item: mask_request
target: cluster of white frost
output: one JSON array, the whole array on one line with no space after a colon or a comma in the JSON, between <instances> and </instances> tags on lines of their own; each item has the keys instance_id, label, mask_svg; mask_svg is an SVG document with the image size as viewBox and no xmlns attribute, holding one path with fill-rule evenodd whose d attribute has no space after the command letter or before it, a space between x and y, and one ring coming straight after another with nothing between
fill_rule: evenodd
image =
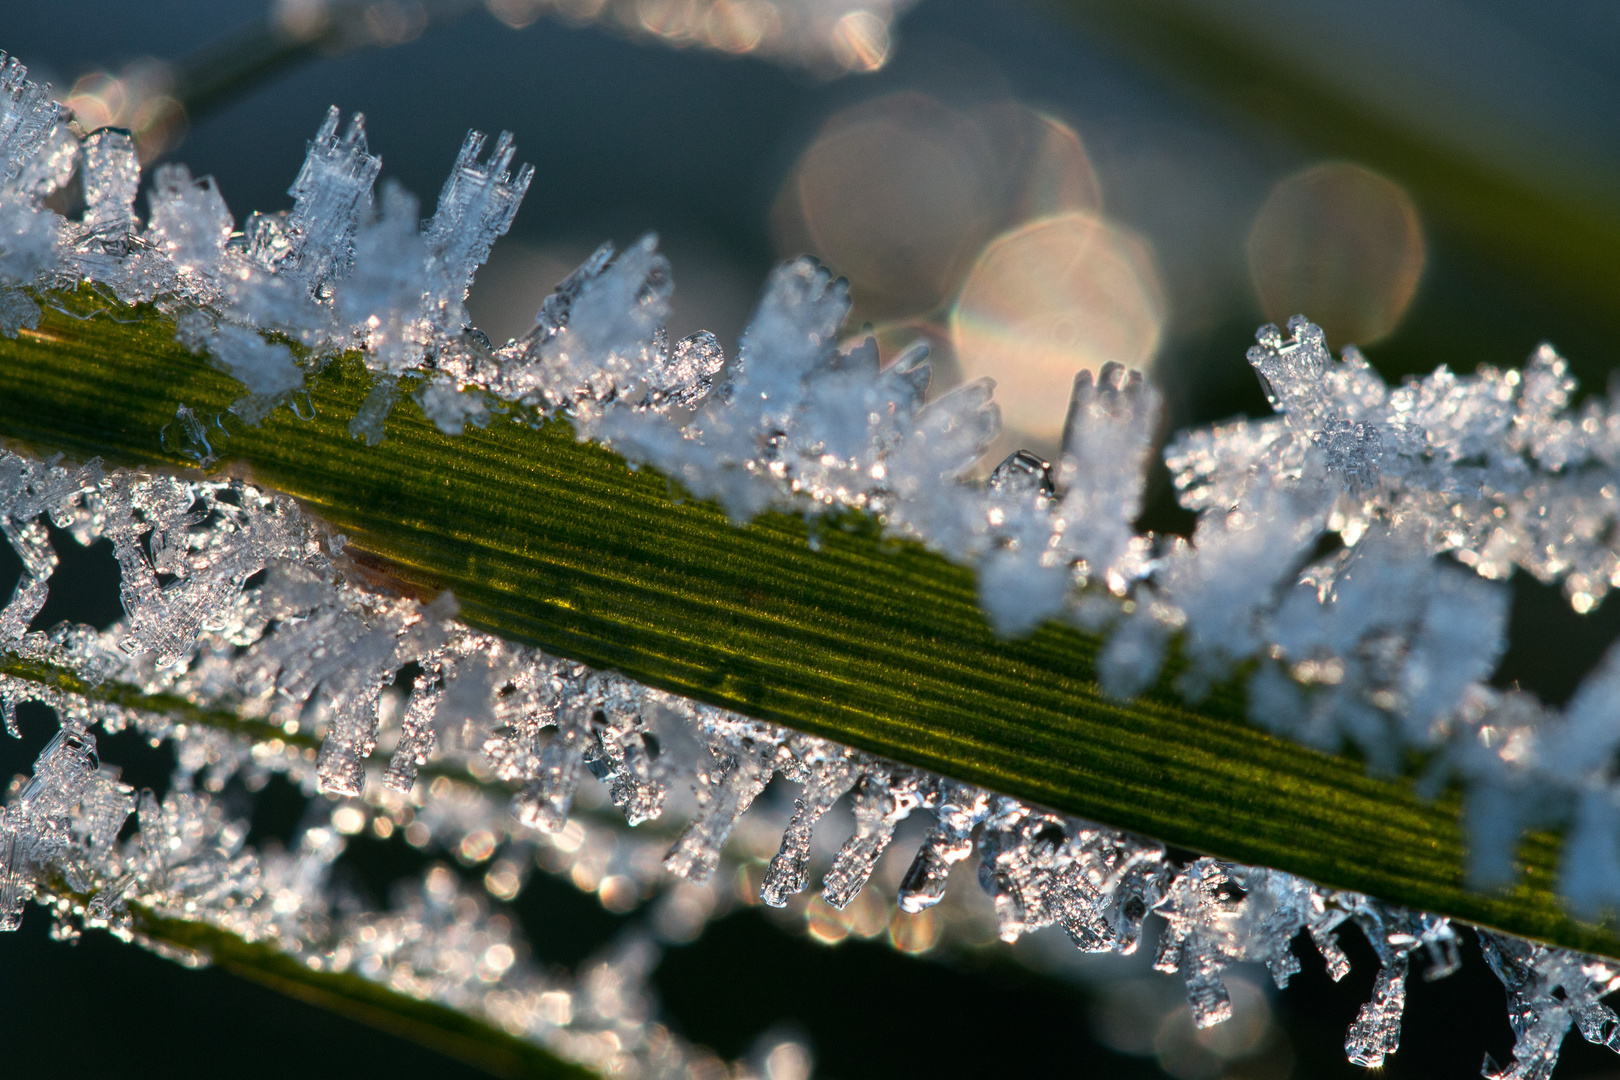
<instances>
[{"instance_id":1,"label":"cluster of white frost","mask_svg":"<svg viewBox=\"0 0 1620 1080\"><path fill-rule=\"evenodd\" d=\"M849 304L844 284L809 259L779 268L730 363L710 335L667 341L671 270L650 237L617 254L605 246L555 290L524 337L496 347L467 325L463 305L474 271L510 223L529 179L504 135L486 160L471 134L428 222L397 186L372 195L381 162L367 151L359 117L341 135L335 110L313 140L287 213L252 216L239 234L213 185L171 165L154 174L145 226L133 211L140 173L126 136L108 129L79 138L12 59L0 69L0 331L36 326L41 289L89 283L120 302L153 301L174 315L179 338L245 383L235 411L252 423L300 387L307 367L358 346L377 382L350 431L374 443L403 391L448 433L504 410L570 416L580 433L665 472L742 520L768 507L865 510L891 531L977 567L985 616L1008 635L1059 618L1108 637L1098 665L1105 689L1128 697L1154 682L1173 634L1189 662L1179 688L1194 699L1247 661L1252 718L1275 731L1330 750L1349 740L1387 771L1412 747L1432 753L1431 783L1465 779L1477 882L1504 880L1524 827L1568 824L1563 889L1578 912L1620 905L1620 800L1607 769L1620 729L1613 658L1594 673L1563 715L1485 684L1503 647L1504 579L1515 567L1564 584L1576 610L1588 610L1620 576L1613 528L1620 509L1620 415L1598 398L1572 413L1573 380L1551 349L1538 350L1523 372L1437 373L1392 389L1352 350L1336 361L1308 322L1265 328L1250 357L1279 415L1177 436L1166 453L1183 505L1200 515L1191 541L1135 532L1160 399L1143 377L1113 366L1077 377L1058 464L1014 454L982 486L964 479L999 427L988 381L925 402L928 372L921 349L883 368L873 343L837 344ZM398 917L430 954L442 935L496 938L431 901L356 929L330 916L321 878L342 842L309 829L296 855L253 854L191 777L278 768L336 796L363 796L393 682L416 670L381 787L417 793L422 766L450 760L516 787L511 816L541 833L565 829L582 769L602 776L631 824L658 818L671 784L690 783L695 811L662 865L688 880L710 875L737 820L777 774L804 789L760 892L773 905L804 889L815 821L847 796L856 824L821 886L829 905L851 902L906 814L925 809L937 819L897 897L916 912L940 900L949 866L974 857L1004 937L1059 923L1083 949L1130 951L1150 911L1167 921L1157 965L1184 973L1200 1025L1226 1015L1219 970L1240 959L1266 960L1280 983L1296 968L1288 943L1305 928L1342 976L1331 930L1347 918L1362 926L1382 960L1379 985L1346 1042L1352 1059L1374 1065L1395 1046L1410 951L1424 944L1442 973L1455 965L1447 922L1268 871L1203 859L1175 868L1160 846L580 667L466 629L447 598L431 606L370 592L344 575L341 547L287 502L241 487L7 458L0 462L0 520L25 573L0 618L0 644L9 654L296 731L312 722L325 738L313 764L284 742L178 715L149 715L12 675L2 677L9 725L18 699L52 703L64 730L3 813L5 913L38 890L85 924L132 927L132 908L207 921L330 966L397 983L558 1046L547 1005L492 970L427 964L370 945ZM1501 1076L1544 1076L1569 1023L1606 1042L1616 1019L1597 999L1613 981L1606 962L1492 937L1489 955L1515 1001L1518 1058ZM55 565L45 520L84 540L109 537L120 562L126 621L104 634L73 626L30 633ZM131 723L177 741L181 773L169 801L143 801L136 840L113 842L134 798L95 765L91 727ZM76 173L87 209L72 220L45 205Z\"/></svg>"},{"instance_id":2,"label":"cluster of white frost","mask_svg":"<svg viewBox=\"0 0 1620 1080\"><path fill-rule=\"evenodd\" d=\"M0 53L0 151L6 166L0 181L0 332L10 335L37 324L39 308L27 290L92 283L121 303L156 302L175 317L179 339L241 381L249 392L234 410L253 423L303 385L305 367L349 348L362 348L386 395L395 376L466 329L464 302L474 273L511 222L534 171L527 165L511 176L512 138L504 132L485 159L483 134L470 132L442 190L434 217L421 222L416 199L391 182L372 196L382 160L368 152L361 115L342 126L335 106L323 122L289 191L295 202L290 211L251 215L240 232L212 178L194 179L183 165L160 166L151 178L148 220L143 228L134 210L141 177L134 144L127 133L109 127L77 139L67 127L65 110L26 77L25 67ZM47 206L45 199L78 175L86 207L80 220L67 219Z\"/></svg>"}]
</instances>

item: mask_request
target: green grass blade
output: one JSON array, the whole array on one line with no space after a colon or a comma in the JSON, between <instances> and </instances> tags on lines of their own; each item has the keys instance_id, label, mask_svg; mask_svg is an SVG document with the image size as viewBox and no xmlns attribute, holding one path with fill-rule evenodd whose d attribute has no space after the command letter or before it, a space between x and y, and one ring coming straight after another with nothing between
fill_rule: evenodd
<instances>
[{"instance_id":1,"label":"green grass blade","mask_svg":"<svg viewBox=\"0 0 1620 1080\"><path fill-rule=\"evenodd\" d=\"M1579 949L1620 957L1620 937L1563 915L1552 889L1558 847L1553 837L1533 836L1522 847L1525 876L1511 892L1480 896L1463 887L1463 842L1455 794L1425 804L1406 781L1369 778L1359 763L1273 738L1244 722L1242 695L1228 686L1194 709L1161 685L1129 705L1102 696L1092 671L1097 639L1050 624L1023 641L998 640L979 615L971 572L908 544L886 542L860 521L819 528L814 547L802 520L773 514L739 529L712 505L681 498L663 478L576 439L561 420L535 428L505 419L456 439L440 434L408 400L390 418L387 441L374 449L350 438L346 426L370 386L361 364L349 357L313 380L306 421L286 409L216 445L226 467L295 497L346 535L357 558L412 589L454 589L468 623L657 686L1190 849L1282 869L1330 885ZM180 403L207 417L227 409L240 387L173 343L167 319L153 313L84 319L49 309L38 330L0 344L0 435L36 449L148 467L185 467L160 436Z\"/></svg>"}]
</instances>

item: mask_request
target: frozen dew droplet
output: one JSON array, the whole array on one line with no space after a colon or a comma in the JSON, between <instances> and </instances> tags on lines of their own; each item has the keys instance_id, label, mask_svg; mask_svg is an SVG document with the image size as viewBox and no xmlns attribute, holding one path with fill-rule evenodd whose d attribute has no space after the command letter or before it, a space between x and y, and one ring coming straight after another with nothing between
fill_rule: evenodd
<instances>
[{"instance_id":1,"label":"frozen dew droplet","mask_svg":"<svg viewBox=\"0 0 1620 1080\"><path fill-rule=\"evenodd\" d=\"M938 822L928 833L901 882L897 903L902 911L915 914L939 903L944 897L951 867L967 858L973 851L972 833L989 814L992 798L987 791L948 781L940 783L934 810Z\"/></svg>"},{"instance_id":2,"label":"frozen dew droplet","mask_svg":"<svg viewBox=\"0 0 1620 1080\"><path fill-rule=\"evenodd\" d=\"M1049 498L1055 494L1051 472L1051 465L1030 451L1020 450L1010 455L992 471L987 482L988 489L998 494L1013 496L1023 494L1043 496Z\"/></svg>"}]
</instances>

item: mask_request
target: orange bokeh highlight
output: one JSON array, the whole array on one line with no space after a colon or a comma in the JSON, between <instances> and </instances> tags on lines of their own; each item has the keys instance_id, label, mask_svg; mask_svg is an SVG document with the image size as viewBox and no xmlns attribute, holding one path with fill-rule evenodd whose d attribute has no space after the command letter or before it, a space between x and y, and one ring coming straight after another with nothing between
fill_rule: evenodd
<instances>
[{"instance_id":1,"label":"orange bokeh highlight","mask_svg":"<svg viewBox=\"0 0 1620 1080\"><path fill-rule=\"evenodd\" d=\"M1247 241L1251 279L1266 316L1279 324L1301 313L1323 328L1331 344L1372 344L1392 334L1413 301L1425 262L1425 243L1416 207L1407 192L1393 181L1357 164L1338 162L1318 165L1278 182L1254 221Z\"/></svg>"},{"instance_id":2,"label":"orange bokeh highlight","mask_svg":"<svg viewBox=\"0 0 1620 1080\"><path fill-rule=\"evenodd\" d=\"M1041 443L1056 444L1066 412L1069 386L1078 370L1095 371L1110 360L1138 370L1150 367L1161 339L1166 307L1151 251L1138 235L1094 213L1072 212L1030 221L1001 235L986 247L969 274L950 319L950 335L962 379L993 377L1005 427Z\"/></svg>"}]
</instances>

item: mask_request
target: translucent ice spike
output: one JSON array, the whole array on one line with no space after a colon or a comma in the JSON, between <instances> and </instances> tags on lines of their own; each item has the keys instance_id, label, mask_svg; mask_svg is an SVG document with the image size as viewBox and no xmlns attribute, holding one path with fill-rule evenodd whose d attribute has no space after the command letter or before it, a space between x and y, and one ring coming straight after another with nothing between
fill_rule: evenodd
<instances>
[{"instance_id":1,"label":"translucent ice spike","mask_svg":"<svg viewBox=\"0 0 1620 1080\"><path fill-rule=\"evenodd\" d=\"M621 252L596 275L583 282L569 304L567 325L543 347L542 354L553 373L556 400L571 397L606 400L633 387L645 370L644 359L668 313L673 284L668 260L658 251L656 235L647 234Z\"/></svg>"},{"instance_id":2,"label":"translucent ice spike","mask_svg":"<svg viewBox=\"0 0 1620 1080\"><path fill-rule=\"evenodd\" d=\"M922 803L924 777L914 771L897 766L871 767L863 771L853 799L855 830L839 851L823 882L822 897L832 907L842 909L855 898L893 837L896 825Z\"/></svg>"},{"instance_id":3,"label":"translucent ice spike","mask_svg":"<svg viewBox=\"0 0 1620 1080\"><path fill-rule=\"evenodd\" d=\"M739 344L739 352L721 392L721 401L736 400L745 412L737 421L745 429L753 429L756 423L768 428L788 424L789 410L801 394L803 378L817 362L836 348L836 335L849 309L848 284L807 256L777 268L767 282L762 298Z\"/></svg>"},{"instance_id":4,"label":"translucent ice spike","mask_svg":"<svg viewBox=\"0 0 1620 1080\"><path fill-rule=\"evenodd\" d=\"M32 777L24 784L16 798L0 810L0 930L12 930L19 926L23 905L33 894L37 870L54 859L71 842L70 814L80 802L98 766L94 738L87 732L63 728L53 737L36 760Z\"/></svg>"},{"instance_id":5,"label":"translucent ice spike","mask_svg":"<svg viewBox=\"0 0 1620 1080\"><path fill-rule=\"evenodd\" d=\"M45 523L37 519L18 526L0 513L0 528L23 564L23 574L9 600L0 612L0 644L13 645L21 640L29 625L45 604L49 590L48 579L57 566L57 556L50 544ZM15 737L19 737L8 715L8 732Z\"/></svg>"},{"instance_id":6,"label":"translucent ice spike","mask_svg":"<svg viewBox=\"0 0 1620 1080\"><path fill-rule=\"evenodd\" d=\"M137 225L134 204L140 181L140 167L132 139L126 132L109 128L90 134L83 143L83 178L86 207L82 223L83 241L94 241L122 253Z\"/></svg>"},{"instance_id":7,"label":"translucent ice spike","mask_svg":"<svg viewBox=\"0 0 1620 1080\"><path fill-rule=\"evenodd\" d=\"M49 86L27 81L27 68L16 59L0 51L0 189L15 185L38 159L51 136L64 109L50 97Z\"/></svg>"},{"instance_id":8,"label":"translucent ice spike","mask_svg":"<svg viewBox=\"0 0 1620 1080\"><path fill-rule=\"evenodd\" d=\"M464 312L462 307L475 272L487 259L493 242L507 232L535 172L532 165L523 165L514 180L508 171L515 152L512 133L502 131L486 162L478 161L485 142L485 134L470 130L441 192L436 212L424 230L424 239L434 266L432 274L442 292L429 299L430 309L458 323L445 329L459 331Z\"/></svg>"},{"instance_id":9,"label":"translucent ice spike","mask_svg":"<svg viewBox=\"0 0 1620 1080\"><path fill-rule=\"evenodd\" d=\"M437 700L433 721L438 745L447 750L472 750L482 746L494 724L492 702L497 675L492 665L499 658L477 652L459 659L453 669L446 670L444 687Z\"/></svg>"},{"instance_id":10,"label":"translucent ice spike","mask_svg":"<svg viewBox=\"0 0 1620 1080\"><path fill-rule=\"evenodd\" d=\"M830 753L819 755L804 780L804 789L784 833L780 848L767 867L761 886L760 897L765 904L778 908L786 906L791 896L803 891L806 885L811 841L815 824L856 782L856 771L849 754L839 747L829 746Z\"/></svg>"},{"instance_id":11,"label":"translucent ice spike","mask_svg":"<svg viewBox=\"0 0 1620 1080\"><path fill-rule=\"evenodd\" d=\"M26 853L22 822L9 813L0 811L0 931L15 931L21 924L22 912L27 900L32 896L33 883L30 871L26 864Z\"/></svg>"},{"instance_id":12,"label":"translucent ice spike","mask_svg":"<svg viewBox=\"0 0 1620 1080\"><path fill-rule=\"evenodd\" d=\"M1429 955L1430 965L1425 974L1427 981L1442 978L1456 970L1460 961L1455 932L1444 918L1386 906L1355 893L1338 893L1335 898L1336 904L1345 906L1378 955L1381 966L1370 1000L1363 1006L1347 1034L1346 1052L1352 1062L1375 1067L1399 1047L1400 1029L1412 952L1422 946ZM1335 960L1329 958L1330 974Z\"/></svg>"},{"instance_id":13,"label":"translucent ice spike","mask_svg":"<svg viewBox=\"0 0 1620 1080\"><path fill-rule=\"evenodd\" d=\"M1461 956L1458 936L1450 921L1443 917L1425 913L1407 912L1406 934L1415 937L1417 941L1413 948L1424 947L1430 963L1424 974L1424 980L1430 982L1445 978L1457 972L1461 966Z\"/></svg>"},{"instance_id":14,"label":"translucent ice spike","mask_svg":"<svg viewBox=\"0 0 1620 1080\"><path fill-rule=\"evenodd\" d=\"M1178 875L1158 909L1167 922L1153 967L1158 971L1183 974L1196 1028L1206 1028L1231 1018L1232 1009L1230 996L1219 976L1225 964L1220 945L1231 935L1230 924L1237 915L1238 904L1225 892L1231 879L1222 865L1207 856L1189 865Z\"/></svg>"},{"instance_id":15,"label":"translucent ice spike","mask_svg":"<svg viewBox=\"0 0 1620 1080\"><path fill-rule=\"evenodd\" d=\"M595 774L608 783L610 797L632 826L658 818L662 813L666 790L663 775L666 770L660 763L661 747L655 734L646 728L642 714L644 699L642 689L623 680L612 680L603 693L602 722L585 760Z\"/></svg>"},{"instance_id":16,"label":"translucent ice spike","mask_svg":"<svg viewBox=\"0 0 1620 1080\"><path fill-rule=\"evenodd\" d=\"M386 438L384 424L398 397L398 383L395 377L385 374L379 376L349 424L348 429L351 438L361 439L369 446L376 446Z\"/></svg>"},{"instance_id":17,"label":"translucent ice spike","mask_svg":"<svg viewBox=\"0 0 1620 1080\"><path fill-rule=\"evenodd\" d=\"M1514 1058L1507 1066L1498 1065L1487 1053L1482 1072L1489 1080L1549 1080L1557 1063L1562 1041L1573 1021L1587 1040L1620 1052L1620 1018L1600 999L1620 987L1620 968L1611 961L1544 946L1476 928L1483 955L1506 989L1510 1025L1515 1035Z\"/></svg>"},{"instance_id":18,"label":"translucent ice spike","mask_svg":"<svg viewBox=\"0 0 1620 1080\"><path fill-rule=\"evenodd\" d=\"M647 376L658 333L668 314L673 283L668 262L657 250L656 236L647 235L615 257L613 246L605 243L546 299L530 332L496 352L500 372L484 382L485 388L505 399L572 408L583 423L600 417L601 405L631 392Z\"/></svg>"},{"instance_id":19,"label":"translucent ice spike","mask_svg":"<svg viewBox=\"0 0 1620 1080\"><path fill-rule=\"evenodd\" d=\"M1164 847L1104 828L1078 829L1069 845L1073 861L1055 880L1051 898L1046 902L1051 914L1082 951L1133 954L1139 941L1143 919L1161 899L1168 879Z\"/></svg>"},{"instance_id":20,"label":"translucent ice spike","mask_svg":"<svg viewBox=\"0 0 1620 1080\"><path fill-rule=\"evenodd\" d=\"M433 718L438 705L437 677L435 673L417 676L402 719L400 739L386 772L384 782L389 789L408 794L414 786L419 767L426 764L435 747L436 740Z\"/></svg>"},{"instance_id":21,"label":"translucent ice spike","mask_svg":"<svg viewBox=\"0 0 1620 1080\"><path fill-rule=\"evenodd\" d=\"M1256 336L1257 344L1248 350L1247 358L1256 371L1270 403L1277 412L1287 416L1291 425L1305 432L1319 431L1335 416L1331 385L1325 377L1333 361L1321 329L1297 316L1288 322L1289 339L1275 326L1265 326Z\"/></svg>"},{"instance_id":22,"label":"translucent ice spike","mask_svg":"<svg viewBox=\"0 0 1620 1080\"><path fill-rule=\"evenodd\" d=\"M351 327L365 346L363 355L368 368L380 374L379 387L389 386L387 380L420 363L431 338L420 324L429 287L429 254L420 232L419 201L391 179L383 184L380 205L362 223L355 233L353 270L333 289L334 308L340 325ZM359 412L382 413L371 420L358 417L350 425L351 435L370 427L376 431L367 443L381 441L380 427L392 398L377 396L375 389ZM459 332L463 320L457 315L454 330Z\"/></svg>"},{"instance_id":23,"label":"translucent ice spike","mask_svg":"<svg viewBox=\"0 0 1620 1080\"><path fill-rule=\"evenodd\" d=\"M763 755L744 749L700 770L696 791L700 807L696 816L683 832L663 861L668 872L697 883L705 882L718 864L722 850L736 823L771 779L774 769Z\"/></svg>"},{"instance_id":24,"label":"translucent ice spike","mask_svg":"<svg viewBox=\"0 0 1620 1080\"><path fill-rule=\"evenodd\" d=\"M1342 980L1350 971L1350 962L1338 940L1335 930L1337 924L1328 924L1325 920L1308 926L1313 943L1322 957L1329 976L1335 982Z\"/></svg>"},{"instance_id":25,"label":"translucent ice spike","mask_svg":"<svg viewBox=\"0 0 1620 1080\"><path fill-rule=\"evenodd\" d=\"M1123 555L1134 532L1134 522L1140 512L1147 459L1157 434L1161 404L1159 392L1138 373L1111 361L1095 377L1084 371L1075 377L1055 483L1062 497L1058 512L1061 549L1069 559L1085 559L1093 576L1103 578Z\"/></svg>"},{"instance_id":26,"label":"translucent ice spike","mask_svg":"<svg viewBox=\"0 0 1620 1080\"><path fill-rule=\"evenodd\" d=\"M94 737L86 731L63 729L58 731L36 760L33 776L22 788L17 805L24 815L42 828L61 819L80 801L89 782L99 765Z\"/></svg>"},{"instance_id":27,"label":"translucent ice spike","mask_svg":"<svg viewBox=\"0 0 1620 1080\"><path fill-rule=\"evenodd\" d=\"M333 105L310 145L303 166L288 192L294 199L294 207L283 221L258 217L248 228L249 254L265 268L280 271L300 280L312 294L329 281L344 276L353 258L353 239L361 214L369 205L372 186L381 168L381 158L368 154L363 115L355 113L343 135L339 136L340 111Z\"/></svg>"},{"instance_id":28,"label":"translucent ice spike","mask_svg":"<svg viewBox=\"0 0 1620 1080\"><path fill-rule=\"evenodd\" d=\"M118 781L119 771L116 767L103 766L89 778L76 813L72 816L70 829L74 847L69 858L64 858L62 869L65 879L72 888L80 893L91 891L104 873L110 870L116 872L116 865L109 865L109 859L119 831L135 806L135 790Z\"/></svg>"},{"instance_id":29,"label":"translucent ice spike","mask_svg":"<svg viewBox=\"0 0 1620 1080\"><path fill-rule=\"evenodd\" d=\"M1362 1006L1346 1037L1346 1053L1351 1063L1367 1067L1382 1067L1386 1056L1398 1049L1401 1023L1406 997L1406 982L1409 964L1408 955L1403 952L1393 957L1379 968L1370 1000Z\"/></svg>"},{"instance_id":30,"label":"translucent ice spike","mask_svg":"<svg viewBox=\"0 0 1620 1080\"><path fill-rule=\"evenodd\" d=\"M594 280L603 274L613 259L616 250L611 242L604 242L583 262L554 287L553 291L545 297L538 312L533 326L524 337L525 342L543 343L556 335L569 324L574 303Z\"/></svg>"},{"instance_id":31,"label":"translucent ice spike","mask_svg":"<svg viewBox=\"0 0 1620 1080\"><path fill-rule=\"evenodd\" d=\"M1426 441L1424 429L1382 409L1387 387L1358 351L1347 349L1343 363L1335 363L1327 350L1322 330L1297 315L1287 323L1292 338L1285 339L1275 326L1263 327L1248 355L1274 408L1285 416L1288 427L1319 450L1327 470L1353 494L1364 494L1384 473L1400 474L1408 469L1408 459L1422 452Z\"/></svg>"},{"instance_id":32,"label":"translucent ice spike","mask_svg":"<svg viewBox=\"0 0 1620 1080\"><path fill-rule=\"evenodd\" d=\"M357 796L362 793L365 782L364 762L375 747L377 730L377 704L379 687L374 686L367 692L343 695L337 703L331 729L323 742L317 763L317 774L321 792L335 795Z\"/></svg>"},{"instance_id":33,"label":"translucent ice spike","mask_svg":"<svg viewBox=\"0 0 1620 1080\"><path fill-rule=\"evenodd\" d=\"M523 824L546 833L558 833L566 826L571 805L581 777L581 768L594 740L592 716L595 710L594 703L588 701L558 709L556 716L556 729L540 756L538 773L513 799L513 813Z\"/></svg>"},{"instance_id":34,"label":"translucent ice spike","mask_svg":"<svg viewBox=\"0 0 1620 1080\"><path fill-rule=\"evenodd\" d=\"M967 547L963 539L940 527L951 522L954 498L947 482L955 480L974 465L1001 430L1000 411L992 400L994 382L981 378L945 393L918 414L906 439L889 453L885 463L888 485L893 492L914 505L902 505L901 510L916 531L952 549Z\"/></svg>"},{"instance_id":35,"label":"translucent ice spike","mask_svg":"<svg viewBox=\"0 0 1620 1080\"><path fill-rule=\"evenodd\" d=\"M154 170L149 195L149 219L145 241L171 261L182 283L197 292L199 298L217 289L216 279L235 223L212 177L194 179L186 165L165 163Z\"/></svg>"},{"instance_id":36,"label":"translucent ice spike","mask_svg":"<svg viewBox=\"0 0 1620 1080\"><path fill-rule=\"evenodd\" d=\"M93 864L98 864L106 858L128 816L134 811L136 802L134 789L119 781L119 769L104 765L91 779L82 798L81 811L74 823L74 831L85 843L87 856Z\"/></svg>"},{"instance_id":37,"label":"translucent ice spike","mask_svg":"<svg viewBox=\"0 0 1620 1080\"><path fill-rule=\"evenodd\" d=\"M897 899L899 909L914 914L940 903L944 896L951 867L967 858L972 852L972 832L988 816L992 796L984 790L949 780L940 783L934 811L938 822L929 832L902 880Z\"/></svg>"},{"instance_id":38,"label":"translucent ice spike","mask_svg":"<svg viewBox=\"0 0 1620 1080\"><path fill-rule=\"evenodd\" d=\"M360 795L365 783L364 763L376 746L378 730L378 702L383 688L400 664L417 658L424 646L438 643L431 616L406 627L401 622L415 615L396 612L375 619L371 626L347 640L334 634L335 639L316 650L329 653L326 667L319 672L323 696L330 711L330 725L316 770L323 791L352 796Z\"/></svg>"},{"instance_id":39,"label":"translucent ice spike","mask_svg":"<svg viewBox=\"0 0 1620 1080\"><path fill-rule=\"evenodd\" d=\"M694 407L708 394L725 362L723 349L714 335L706 331L699 331L682 339L670 349L665 329L660 326L655 337L653 352L653 363L646 377L649 389L642 405L658 411Z\"/></svg>"}]
</instances>

